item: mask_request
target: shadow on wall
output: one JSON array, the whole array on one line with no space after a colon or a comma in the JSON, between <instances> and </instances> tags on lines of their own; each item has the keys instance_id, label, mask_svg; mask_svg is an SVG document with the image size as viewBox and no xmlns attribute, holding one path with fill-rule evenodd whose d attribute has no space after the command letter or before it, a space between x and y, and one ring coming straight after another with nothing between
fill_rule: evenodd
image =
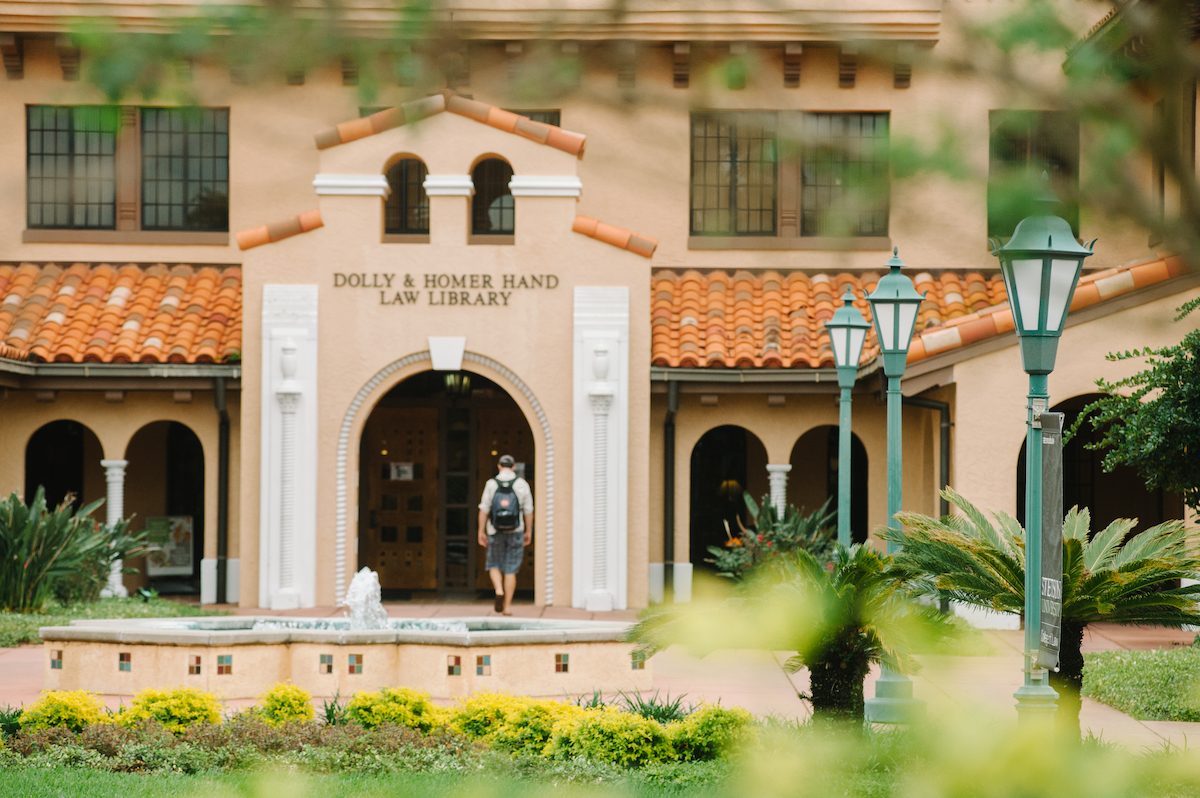
<instances>
[{"instance_id":1,"label":"shadow on wall","mask_svg":"<svg viewBox=\"0 0 1200 798\"><path fill-rule=\"evenodd\" d=\"M838 474L838 427L834 425L822 425L806 431L794 444L789 460L792 467L788 480L787 501L806 513L816 511L828 500L830 512L837 510ZM868 506L869 502L868 463L865 447L857 435L851 433L851 538L853 543L864 543L868 537Z\"/></svg>"},{"instance_id":2,"label":"shadow on wall","mask_svg":"<svg viewBox=\"0 0 1200 798\"><path fill-rule=\"evenodd\" d=\"M103 452L98 438L89 428L78 422L70 420L59 420L44 425L31 435L25 450L24 500L31 502L39 485L44 487L47 506L56 507L69 493L75 497L73 504L75 509L105 496L105 478L102 466ZM104 513L103 506L95 516L103 521Z\"/></svg>"}]
</instances>

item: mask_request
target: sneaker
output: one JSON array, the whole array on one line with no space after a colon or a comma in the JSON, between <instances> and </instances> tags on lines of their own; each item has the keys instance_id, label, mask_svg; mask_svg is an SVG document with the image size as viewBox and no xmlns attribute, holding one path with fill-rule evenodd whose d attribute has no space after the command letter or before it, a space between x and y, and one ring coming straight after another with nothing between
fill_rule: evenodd
<instances>
[{"instance_id":1,"label":"sneaker","mask_svg":"<svg viewBox=\"0 0 1200 798\"><path fill-rule=\"evenodd\" d=\"M503 611L504 605L504 596L501 594L496 594L494 602L494 611L499 613Z\"/></svg>"}]
</instances>

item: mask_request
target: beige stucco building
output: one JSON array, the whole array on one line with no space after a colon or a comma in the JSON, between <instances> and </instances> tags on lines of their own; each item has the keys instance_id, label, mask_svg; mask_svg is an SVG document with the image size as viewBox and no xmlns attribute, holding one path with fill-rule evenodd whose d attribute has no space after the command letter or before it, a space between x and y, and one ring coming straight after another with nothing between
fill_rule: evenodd
<instances>
[{"instance_id":1,"label":"beige stucco building","mask_svg":"<svg viewBox=\"0 0 1200 798\"><path fill-rule=\"evenodd\" d=\"M1017 512L1026 387L1003 283L986 237L1005 223L988 204L988 179L1007 169L1046 168L1067 185L1079 179L1079 123L990 84L939 71L934 58L964 51L961 21L978 22L1003 8L957 0L807 0L788 10L752 4L730 10L634 8L614 21L601 5L573 4L552 18L528 5L481 10L453 44L413 50L438 78L386 82L367 104L352 62L254 76L199 56L168 75L162 96L194 96L194 109L159 100L112 105L87 79L91 55L67 38L75 7L0 2L0 44L7 72L0 91L0 204L0 490L108 498L109 515L192 520L168 526L177 559L125 577L125 584L199 590L203 600L282 608L337 604L359 567L377 569L387 598L414 599L486 589L473 509L499 454L512 453L534 488L537 532L518 587L538 604L606 609L644 607L673 583L676 598L689 596L694 572L744 513L741 490L814 510L836 491L836 382L824 322L849 288L861 307L895 246L926 297L904 381L904 507L938 514L940 485L950 484L981 506ZM1078 412L1099 378L1126 375L1135 364L1106 362L1106 352L1176 342L1184 332L1172 310L1200 290L1184 263L1148 247L1145 232L1084 212L1072 219L1082 239L1100 238L1074 301L1051 382L1052 405ZM862 541L885 522L885 421L873 332L854 397L854 535ZM1068 450L1067 502L1089 504L1100 520L1133 513L1150 522L1182 513L1178 498L1150 493L1128 474L1104 475L1092 453ZM949 126L975 179L895 178L886 157L897 141L927 145ZM131 31L161 31L160 6L126 0L107 7ZM1071 2L1063 4L1083 35L1107 10ZM370 15L351 10L346 25L371 36ZM1062 59L1036 65L1052 82Z\"/></svg>"}]
</instances>

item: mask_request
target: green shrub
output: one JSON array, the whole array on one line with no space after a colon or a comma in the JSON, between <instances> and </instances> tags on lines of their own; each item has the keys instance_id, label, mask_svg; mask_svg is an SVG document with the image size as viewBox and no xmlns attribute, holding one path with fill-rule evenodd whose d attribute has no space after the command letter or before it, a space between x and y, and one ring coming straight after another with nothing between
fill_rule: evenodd
<instances>
[{"instance_id":1,"label":"green shrub","mask_svg":"<svg viewBox=\"0 0 1200 798\"><path fill-rule=\"evenodd\" d=\"M652 696L646 697L637 692L627 693L623 692L619 694L624 705L625 710L664 724L683 720L695 709L692 705L682 703L686 694L679 695L675 699L671 699L669 691L665 697L660 698L660 692L656 690Z\"/></svg>"},{"instance_id":2,"label":"green shrub","mask_svg":"<svg viewBox=\"0 0 1200 798\"><path fill-rule=\"evenodd\" d=\"M531 704L531 699L498 692L483 692L459 699L452 716L451 726L471 739L480 740L486 739L503 726L510 722Z\"/></svg>"},{"instance_id":3,"label":"green shrub","mask_svg":"<svg viewBox=\"0 0 1200 798\"><path fill-rule=\"evenodd\" d=\"M497 748L519 756L544 756L557 722L568 719L581 719L588 711L573 704L552 700L532 700L496 728L490 737L491 744Z\"/></svg>"},{"instance_id":4,"label":"green shrub","mask_svg":"<svg viewBox=\"0 0 1200 798\"><path fill-rule=\"evenodd\" d=\"M117 722L129 728L148 720L156 721L173 734L180 735L195 723L220 723L220 704L215 695L195 688L179 687L172 689L145 688L136 695L130 708L118 716Z\"/></svg>"},{"instance_id":5,"label":"green shrub","mask_svg":"<svg viewBox=\"0 0 1200 798\"><path fill-rule=\"evenodd\" d=\"M106 708L101 700L92 693L84 690L75 691L49 691L20 714L20 726L22 731L35 731L52 728L64 728L76 732L90 725L106 721Z\"/></svg>"},{"instance_id":6,"label":"green shrub","mask_svg":"<svg viewBox=\"0 0 1200 798\"><path fill-rule=\"evenodd\" d=\"M357 691L345 708L348 719L370 729L386 721L427 733L438 725L440 718L427 693L410 688L384 688L377 692Z\"/></svg>"},{"instance_id":7,"label":"green shrub","mask_svg":"<svg viewBox=\"0 0 1200 798\"><path fill-rule=\"evenodd\" d=\"M0 711L0 744L2 744L3 740L16 734L20 727L20 718L23 711L22 707L14 707L6 704Z\"/></svg>"},{"instance_id":8,"label":"green shrub","mask_svg":"<svg viewBox=\"0 0 1200 798\"><path fill-rule=\"evenodd\" d=\"M214 753L182 741L176 745L167 747L146 743L132 743L122 748L114 765L114 769L138 772L145 771L163 771L190 774L210 769L216 766L217 758Z\"/></svg>"},{"instance_id":9,"label":"green shrub","mask_svg":"<svg viewBox=\"0 0 1200 798\"><path fill-rule=\"evenodd\" d=\"M258 714L268 725L277 726L287 723L306 723L313 720L315 713L311 701L311 692L290 683L277 683L259 697Z\"/></svg>"},{"instance_id":10,"label":"green shrub","mask_svg":"<svg viewBox=\"0 0 1200 798\"><path fill-rule=\"evenodd\" d=\"M675 755L668 733L660 723L609 707L603 710L586 710L580 716L564 718L555 724L552 738L546 747L546 753L557 758L569 758L581 756L626 767L638 766L653 762L671 761Z\"/></svg>"},{"instance_id":11,"label":"green shrub","mask_svg":"<svg viewBox=\"0 0 1200 798\"><path fill-rule=\"evenodd\" d=\"M728 539L723 547L710 546L707 551L713 556L705 561L713 564L721 575L740 580L757 566L773 564L783 554L795 551L806 551L823 562L831 561L836 540L835 529L830 523L834 514L827 510L829 502L814 512L805 514L804 509L789 505L782 517L766 495L758 505L748 492L744 492L743 499L750 519L751 527L734 531L727 530Z\"/></svg>"},{"instance_id":12,"label":"green shrub","mask_svg":"<svg viewBox=\"0 0 1200 798\"><path fill-rule=\"evenodd\" d=\"M1200 721L1200 694L1196 691L1200 682L1200 649L1195 646L1176 650L1099 652L1086 655L1082 693L1141 720Z\"/></svg>"},{"instance_id":13,"label":"green shrub","mask_svg":"<svg viewBox=\"0 0 1200 798\"><path fill-rule=\"evenodd\" d=\"M750 735L753 717L748 711L739 707L728 708L713 704L703 704L684 720L668 727L675 752L679 759L687 761L714 759L744 743Z\"/></svg>"}]
</instances>

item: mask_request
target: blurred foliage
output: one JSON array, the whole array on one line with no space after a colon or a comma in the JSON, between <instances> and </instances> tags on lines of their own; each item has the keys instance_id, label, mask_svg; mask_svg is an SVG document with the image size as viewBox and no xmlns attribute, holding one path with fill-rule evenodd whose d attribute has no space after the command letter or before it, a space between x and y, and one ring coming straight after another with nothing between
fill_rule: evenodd
<instances>
[{"instance_id":1,"label":"blurred foliage","mask_svg":"<svg viewBox=\"0 0 1200 798\"><path fill-rule=\"evenodd\" d=\"M1177 580L1200 578L1200 553L1190 541L1182 521L1167 521L1126 539L1137 524L1137 519L1117 519L1102 531L1092 532L1088 509L1071 508L1063 523L1062 617L1059 671L1050 673L1050 685L1059 692L1059 725L1079 739L1079 693L1084 676L1084 661L1081 649L1084 629L1092 622L1178 627L1200 623L1200 584L1178 586ZM1018 521L1003 511L992 512L998 527L964 497L947 487L941 494L964 513L937 518L906 512L897 515L904 529L885 531L884 537L902 547L896 561L925 575L922 585L929 594L1001 612L1022 613L1025 599L1025 532Z\"/></svg>"},{"instance_id":2,"label":"blurred foliage","mask_svg":"<svg viewBox=\"0 0 1200 798\"><path fill-rule=\"evenodd\" d=\"M1093 652L1086 656L1082 693L1141 720L1200 722L1200 648L1193 646L1174 650Z\"/></svg>"},{"instance_id":3,"label":"blurred foliage","mask_svg":"<svg viewBox=\"0 0 1200 798\"><path fill-rule=\"evenodd\" d=\"M738 580L744 579L753 567L776 562L779 555L798 550L808 551L824 563L830 561L836 541L835 530L830 523L834 515L828 510L829 500L819 510L806 514L789 504L782 518L767 495L762 497L761 505L755 502L749 493L744 493L744 500L751 524L750 528L743 527L738 516L739 534L735 536L726 528L728 539L724 547L709 547L708 552L713 555L709 560L721 575Z\"/></svg>"},{"instance_id":4,"label":"blurred foliage","mask_svg":"<svg viewBox=\"0 0 1200 798\"><path fill-rule=\"evenodd\" d=\"M723 601L647 609L629 636L647 656L674 644L683 644L699 656L720 648L741 648L796 652L785 666L792 671L808 668L810 676L810 696L815 717L821 722L859 726L863 723L863 682L871 664L885 662L907 673L917 668L912 654L918 647L953 636L955 627L933 607L920 606L907 595L919 574L866 546L836 547L831 562L825 563L801 548L779 557L773 567L754 570L737 596Z\"/></svg>"},{"instance_id":5,"label":"blurred foliage","mask_svg":"<svg viewBox=\"0 0 1200 798\"><path fill-rule=\"evenodd\" d=\"M1101 435L1100 441L1086 445L1089 449L1105 451L1102 465L1109 471L1119 465L1131 466L1144 479L1148 489L1162 489L1180 494L1188 507L1200 513L1200 418L1200 330L1191 330L1178 345L1108 354L1108 360L1116 362L1146 359L1146 367L1128 377L1113 381L1098 379L1095 384L1105 396L1087 405L1070 430L1073 435L1087 420ZM1178 320L1195 308L1198 299L1180 309Z\"/></svg>"}]
</instances>

